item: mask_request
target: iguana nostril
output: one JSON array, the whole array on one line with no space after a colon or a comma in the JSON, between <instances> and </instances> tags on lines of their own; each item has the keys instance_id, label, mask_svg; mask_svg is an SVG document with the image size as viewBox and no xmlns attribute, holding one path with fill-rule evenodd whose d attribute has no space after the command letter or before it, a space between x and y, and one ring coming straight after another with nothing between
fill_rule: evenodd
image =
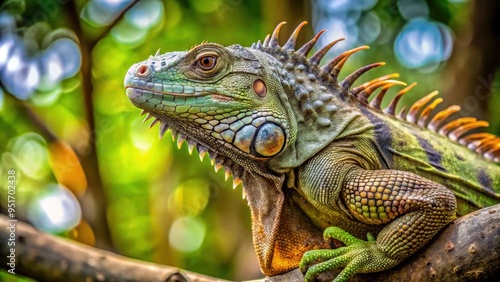
<instances>
[{"instance_id":1,"label":"iguana nostril","mask_svg":"<svg viewBox=\"0 0 500 282\"><path fill-rule=\"evenodd\" d=\"M137 68L136 73L136 75L141 77L145 77L149 75L150 73L150 68L146 65L141 65Z\"/></svg>"}]
</instances>

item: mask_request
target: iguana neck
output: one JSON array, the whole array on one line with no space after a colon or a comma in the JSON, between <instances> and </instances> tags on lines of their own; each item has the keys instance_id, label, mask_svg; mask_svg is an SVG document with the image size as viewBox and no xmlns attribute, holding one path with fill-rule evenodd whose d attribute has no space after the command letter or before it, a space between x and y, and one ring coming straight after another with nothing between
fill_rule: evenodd
<instances>
[{"instance_id":1,"label":"iguana neck","mask_svg":"<svg viewBox=\"0 0 500 282\"><path fill-rule=\"evenodd\" d=\"M373 126L358 109L359 101L351 96L337 83L320 71L318 67L310 64L305 57L272 48L263 48L264 54L256 51L256 56L269 68L274 69L274 73L280 80L284 91L279 100L284 101L287 114L297 122L291 124L296 127L291 132L291 144L278 156L269 161L269 165L274 171L283 172L300 165L324 148L334 140L370 132Z\"/></svg>"}]
</instances>

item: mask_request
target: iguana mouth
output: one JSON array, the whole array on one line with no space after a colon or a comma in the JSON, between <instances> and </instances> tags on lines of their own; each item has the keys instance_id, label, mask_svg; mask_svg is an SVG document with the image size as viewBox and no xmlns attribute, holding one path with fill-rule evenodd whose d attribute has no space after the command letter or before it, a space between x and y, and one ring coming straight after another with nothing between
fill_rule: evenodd
<instances>
[{"instance_id":1,"label":"iguana mouth","mask_svg":"<svg viewBox=\"0 0 500 282\"><path fill-rule=\"evenodd\" d=\"M216 92L201 91L197 93L182 93L162 91L154 90L141 87L133 86L126 86L126 93L129 98L133 101L139 104L146 102L151 99L159 100L160 103L165 104L161 101L164 101L164 97L168 97L168 96L189 98L190 97L204 97L210 95L213 100L219 102L227 102L236 100L232 97Z\"/></svg>"},{"instance_id":2,"label":"iguana mouth","mask_svg":"<svg viewBox=\"0 0 500 282\"><path fill-rule=\"evenodd\" d=\"M159 95L167 95L176 96L193 97L197 97L210 95L212 93L202 93L198 94L190 93L188 94L184 93L180 93L161 91L153 91L150 89L133 86L126 86L127 94L129 94L128 91L130 89L134 91L134 92L141 91L146 94L151 93Z\"/></svg>"},{"instance_id":3,"label":"iguana mouth","mask_svg":"<svg viewBox=\"0 0 500 282\"><path fill-rule=\"evenodd\" d=\"M211 98L215 101L221 102L225 102L234 101L235 99L231 97L229 97L225 95L215 94L211 94Z\"/></svg>"},{"instance_id":4,"label":"iguana mouth","mask_svg":"<svg viewBox=\"0 0 500 282\"><path fill-rule=\"evenodd\" d=\"M133 85L131 86L126 86L127 94L128 96L129 94L129 90L130 88L130 92L134 92L139 94L140 96L141 94L137 92L142 92L142 95L146 94L167 95L175 96L192 97L200 97L210 95L215 95L222 96L225 98L227 97L221 93L215 92L202 91L193 93L183 93L173 92L163 91L134 86Z\"/></svg>"}]
</instances>

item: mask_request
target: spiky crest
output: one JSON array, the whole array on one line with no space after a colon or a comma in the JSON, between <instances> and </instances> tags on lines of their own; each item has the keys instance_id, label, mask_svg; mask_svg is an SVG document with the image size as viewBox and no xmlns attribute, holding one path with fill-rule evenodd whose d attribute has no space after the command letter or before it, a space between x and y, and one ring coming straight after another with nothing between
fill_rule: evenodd
<instances>
[{"instance_id":1,"label":"spiky crest","mask_svg":"<svg viewBox=\"0 0 500 282\"><path fill-rule=\"evenodd\" d=\"M369 70L373 69L373 68L385 65L385 62L380 62L378 63L374 63L360 68L346 77L341 83L340 86L345 89L350 89L355 81L363 74ZM344 63L346 61L348 57L343 59Z\"/></svg>"},{"instance_id":2,"label":"spiky crest","mask_svg":"<svg viewBox=\"0 0 500 282\"><path fill-rule=\"evenodd\" d=\"M301 30L303 26L307 24L307 22L306 21L302 21L304 22L300 23L289 38L287 42L283 45L283 49L288 50L295 51L295 47L296 41Z\"/></svg>"},{"instance_id":3,"label":"spiky crest","mask_svg":"<svg viewBox=\"0 0 500 282\"><path fill-rule=\"evenodd\" d=\"M335 45L340 41L344 40L344 38L340 38L328 44L319 50L315 53L309 58L309 62L316 65L319 65L321 61L328 51ZM330 71L336 64L330 68L327 68L325 69L328 74ZM328 66L330 65L325 65Z\"/></svg>"},{"instance_id":4,"label":"spiky crest","mask_svg":"<svg viewBox=\"0 0 500 282\"><path fill-rule=\"evenodd\" d=\"M296 53L305 57L309 54L310 51L316 43L319 38L326 30L324 29L320 31L313 37L313 38L296 51Z\"/></svg>"},{"instance_id":5,"label":"spiky crest","mask_svg":"<svg viewBox=\"0 0 500 282\"><path fill-rule=\"evenodd\" d=\"M407 86L402 82L392 79L400 76L396 74L386 75L352 88L354 82L363 74L372 69L386 64L382 62L368 65L360 68L348 76L338 84L361 102L374 109L381 111L386 114L414 124L422 128L437 132L453 141L465 146L486 158L495 162L500 162L500 138L488 133L476 133L467 135L471 129L488 126L487 121L479 121L474 118L459 118L442 125L443 121L447 119L450 115L460 110L459 106L454 105L438 112L432 116L431 121L427 122L436 106L442 102L442 98L435 98L437 91L432 92L412 104L407 113L405 108L401 109L399 113L395 114L398 103L402 96L417 84L413 83ZM284 45L280 47L278 39L280 31L285 22L278 24L271 36L267 35L263 43L259 42L252 44L252 48L267 52L269 47L274 52L287 52L297 56L307 57L319 38L327 30L321 30L309 41L297 50L295 48L297 38L301 30L307 23L305 21L298 25ZM351 55L361 50L368 49L368 46L361 46L344 52L321 67L321 72L329 75L336 84L338 75L344 64ZM307 60L311 66L315 65L319 66L320 62L328 51L337 43L344 38L333 41L323 47ZM387 91L395 85L403 85L407 87L399 91L391 101L388 107L381 109L381 104ZM368 103L369 97L380 87L380 92Z\"/></svg>"},{"instance_id":6,"label":"spiky crest","mask_svg":"<svg viewBox=\"0 0 500 282\"><path fill-rule=\"evenodd\" d=\"M209 42L205 40L204 39L201 43L193 45L192 47L188 49L188 52L196 48L201 45L208 43ZM158 56L159 54L160 49L158 49L157 54L154 56Z\"/></svg>"},{"instance_id":7,"label":"spiky crest","mask_svg":"<svg viewBox=\"0 0 500 282\"><path fill-rule=\"evenodd\" d=\"M357 52L362 50L369 49L369 46L362 46L355 48L344 52L333 59L328 63L323 66L322 69L324 71L333 75L331 76L336 78L341 69L344 64L351 55ZM334 73L332 73L332 69L338 69L339 71ZM338 40L344 40L344 38L342 38ZM335 43L338 41L334 41Z\"/></svg>"}]
</instances>

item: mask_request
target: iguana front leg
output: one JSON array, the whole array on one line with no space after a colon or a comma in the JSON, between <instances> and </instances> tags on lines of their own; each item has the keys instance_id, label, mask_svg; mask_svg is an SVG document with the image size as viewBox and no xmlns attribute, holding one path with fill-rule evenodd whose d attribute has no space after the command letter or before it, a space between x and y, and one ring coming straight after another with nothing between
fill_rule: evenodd
<instances>
[{"instance_id":1,"label":"iguana front leg","mask_svg":"<svg viewBox=\"0 0 500 282\"><path fill-rule=\"evenodd\" d=\"M366 241L356 238L337 227L327 228L324 233L325 239L333 238L343 242L346 246L331 250L313 250L304 254L300 267L305 274L305 281L313 281L315 277L324 272L337 268L344 268L334 281L345 281L354 274L361 273L377 272L389 269L400 263L429 241L437 232L455 218L456 201L452 192L442 185L409 172L394 170L366 170L357 165L352 157L345 166L336 158L331 159L336 154L328 154L310 162L302 174L307 179L315 174L321 178L314 182L323 184L318 187L304 185L303 190L311 199L324 208L341 209L348 213L347 218L353 218L367 226L387 224L378 235L376 239ZM356 223L350 231L359 234L363 232ZM330 166L325 165L325 156L329 161Z\"/></svg>"}]
</instances>

